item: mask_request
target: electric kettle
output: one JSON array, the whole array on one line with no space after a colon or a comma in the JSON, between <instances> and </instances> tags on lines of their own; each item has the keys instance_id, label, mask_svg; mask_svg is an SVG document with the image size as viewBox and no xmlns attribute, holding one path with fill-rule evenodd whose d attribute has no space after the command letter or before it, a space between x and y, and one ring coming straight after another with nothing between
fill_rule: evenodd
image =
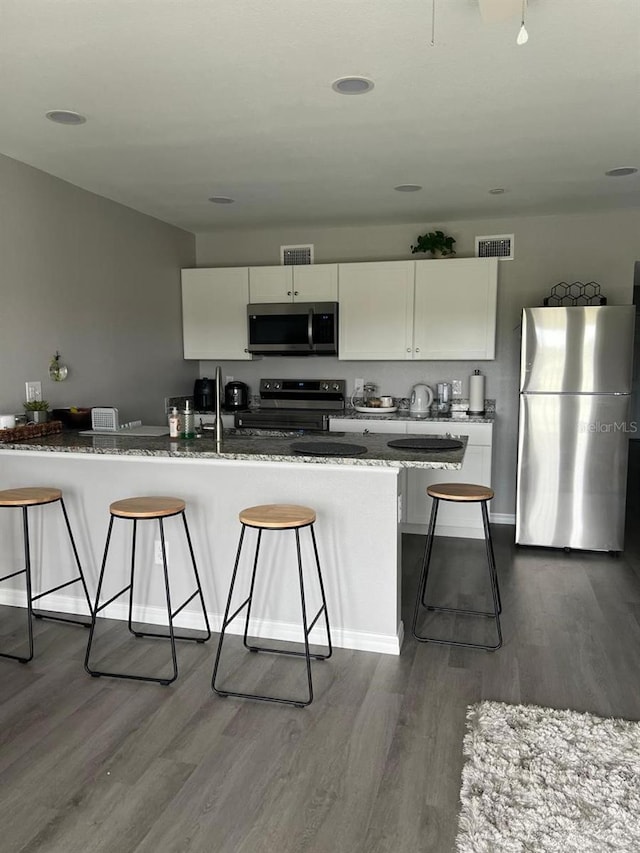
<instances>
[{"instance_id":1,"label":"electric kettle","mask_svg":"<svg viewBox=\"0 0 640 853\"><path fill-rule=\"evenodd\" d=\"M430 412L430 408L433 401L433 391L428 385L420 383L413 386L411 392L409 414L415 417L427 417Z\"/></svg>"}]
</instances>

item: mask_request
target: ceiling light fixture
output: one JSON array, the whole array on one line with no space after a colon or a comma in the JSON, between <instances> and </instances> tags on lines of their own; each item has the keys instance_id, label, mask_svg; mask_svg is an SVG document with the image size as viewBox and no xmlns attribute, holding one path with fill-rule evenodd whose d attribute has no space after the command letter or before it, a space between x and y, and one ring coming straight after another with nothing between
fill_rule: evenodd
<instances>
[{"instance_id":1,"label":"ceiling light fixture","mask_svg":"<svg viewBox=\"0 0 640 853\"><path fill-rule=\"evenodd\" d=\"M332 85L333 90L340 94L347 95L355 95L364 94L370 92L374 87L373 81L367 78L354 76L340 78L334 81Z\"/></svg>"},{"instance_id":2,"label":"ceiling light fixture","mask_svg":"<svg viewBox=\"0 0 640 853\"><path fill-rule=\"evenodd\" d=\"M489 190L489 194L496 195L500 195L505 193L505 189L500 187L496 187L498 188L493 188Z\"/></svg>"},{"instance_id":3,"label":"ceiling light fixture","mask_svg":"<svg viewBox=\"0 0 640 853\"><path fill-rule=\"evenodd\" d=\"M236 200L230 197L220 196L213 196L208 199L211 203L220 204L232 204Z\"/></svg>"},{"instance_id":4,"label":"ceiling light fixture","mask_svg":"<svg viewBox=\"0 0 640 853\"><path fill-rule=\"evenodd\" d=\"M634 167L616 167L605 172L605 175L611 177L619 177L626 176L637 173L638 169Z\"/></svg>"},{"instance_id":5,"label":"ceiling light fixture","mask_svg":"<svg viewBox=\"0 0 640 853\"><path fill-rule=\"evenodd\" d=\"M394 186L394 190L399 192L408 193L420 191L423 187L421 185L413 184L402 184L395 187Z\"/></svg>"},{"instance_id":6,"label":"ceiling light fixture","mask_svg":"<svg viewBox=\"0 0 640 853\"><path fill-rule=\"evenodd\" d=\"M74 111L66 110L52 110L45 114L46 118L53 122L70 126L83 124L87 121L86 117Z\"/></svg>"},{"instance_id":7,"label":"ceiling light fixture","mask_svg":"<svg viewBox=\"0 0 640 853\"><path fill-rule=\"evenodd\" d=\"M529 38L527 30L525 24L526 4L527 0L522 0L521 28L520 29L517 36L516 43L519 46L526 44Z\"/></svg>"}]
</instances>

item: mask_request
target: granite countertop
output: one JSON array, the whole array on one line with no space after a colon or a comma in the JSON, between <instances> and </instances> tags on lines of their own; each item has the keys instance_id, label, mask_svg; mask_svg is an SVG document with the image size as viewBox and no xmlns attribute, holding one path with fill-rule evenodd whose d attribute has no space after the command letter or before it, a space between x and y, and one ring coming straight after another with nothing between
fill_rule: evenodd
<instances>
[{"instance_id":1,"label":"granite countertop","mask_svg":"<svg viewBox=\"0 0 640 853\"><path fill-rule=\"evenodd\" d=\"M0 444L0 453L4 450L21 451L60 452L122 456L192 458L275 462L273 461L401 468L446 469L457 470L461 468L468 439L465 435L459 437L464 446L458 450L429 452L389 448L386 442L400 438L397 434L375 434L357 435L332 432L302 434L294 432L259 431L225 431L221 452L217 453L215 439L205 436L189 440L125 435L82 436L76 431L69 431L44 437ZM313 456L295 452L291 448L292 443L304 445L313 443L363 445L368 453L358 456Z\"/></svg>"},{"instance_id":2,"label":"granite countertop","mask_svg":"<svg viewBox=\"0 0 640 853\"><path fill-rule=\"evenodd\" d=\"M436 414L423 417L411 416L408 410L399 410L394 413L386 413L376 414L375 409L368 413L361 413L347 407L344 411L336 411L330 415L331 419L355 420L398 421L412 423L450 423L463 424L475 423L479 424L484 423L494 424L495 420L495 411L488 411L478 416L455 412L450 415L440 416Z\"/></svg>"}]
</instances>

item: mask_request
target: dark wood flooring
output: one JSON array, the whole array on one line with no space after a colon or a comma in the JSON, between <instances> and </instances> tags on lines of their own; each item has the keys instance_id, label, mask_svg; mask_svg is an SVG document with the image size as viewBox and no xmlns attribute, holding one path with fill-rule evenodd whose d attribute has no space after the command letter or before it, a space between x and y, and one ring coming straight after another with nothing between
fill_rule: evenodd
<instances>
[{"instance_id":1,"label":"dark wood flooring","mask_svg":"<svg viewBox=\"0 0 640 853\"><path fill-rule=\"evenodd\" d=\"M180 679L170 687L86 676L82 666L87 630L42 620L36 623L36 659L26 666L0 658L0 850L4 853L261 853L416 853L450 853L454 848L466 707L481 699L529 703L640 719L640 539L633 526L638 502L632 494L628 549L622 557L514 548L512 528L494 527L503 605L504 648L495 653L418 644L408 637L400 657L337 650L332 660L314 666L316 701L306 709L214 697L209 688L216 638L205 645L179 644ZM470 602L482 564L482 543L448 539L440 542L450 561L445 583L433 585L444 601ZM131 666L156 666L167 649L153 640L126 640L121 623L106 625L102 650ZM232 641L233 666L248 658L263 686L281 678L283 691L296 689L302 674L295 660L243 654ZM423 538L406 536L404 581L405 623L408 634ZM0 608L0 643L12 643L22 610ZM473 630L466 621L453 626L459 631Z\"/></svg>"}]
</instances>

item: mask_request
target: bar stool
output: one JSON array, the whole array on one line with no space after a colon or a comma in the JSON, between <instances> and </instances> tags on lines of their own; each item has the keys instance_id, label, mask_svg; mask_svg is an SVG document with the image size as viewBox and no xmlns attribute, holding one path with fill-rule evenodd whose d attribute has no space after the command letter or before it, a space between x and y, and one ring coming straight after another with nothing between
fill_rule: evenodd
<instances>
[{"instance_id":1,"label":"bar stool","mask_svg":"<svg viewBox=\"0 0 640 853\"><path fill-rule=\"evenodd\" d=\"M239 519L242 525L236 557L218 645L212 678L212 689L222 697L230 696L276 702L301 708L310 704L313 699L311 660L325 660L332 656L332 647L327 607L314 528L316 514L314 510L305 506L271 504L246 508L239 513ZM293 529L295 536L301 602L304 651L286 650L249 644L247 639L263 530L281 531ZM228 626L246 606L246 613L243 637L243 644L251 653L267 652L305 658L308 687L307 699L288 699L265 695L221 690L216 687L216 679L226 630ZM308 624L299 530L305 527L309 528L313 546L322 604L312 621ZM240 606L229 616L246 527L254 528L258 530L249 594ZM309 649L309 635L323 612L329 648L327 654L311 653Z\"/></svg>"},{"instance_id":2,"label":"bar stool","mask_svg":"<svg viewBox=\"0 0 640 853\"><path fill-rule=\"evenodd\" d=\"M494 491L486 486L462 483L441 483L427 487L427 493L433 500L422 566L421 576L418 588L413 619L413 635L419 641L495 651L502 646L502 637L499 616L502 611L496 567L488 515L487 504L494 496ZM426 593L430 561L432 552L438 507L441 500L459 503L479 502L481 506L490 583L493 602L493 611L483 611L437 606L426 602ZM440 639L419 635L416 630L419 611L421 605L429 610L463 615L488 617L495 620L498 644L493 645Z\"/></svg>"},{"instance_id":3,"label":"bar stool","mask_svg":"<svg viewBox=\"0 0 640 853\"><path fill-rule=\"evenodd\" d=\"M185 511L185 502L177 497L130 497L110 504L110 519L96 597L90 633L85 658L85 670L94 677L106 676L159 683L166 686L176 680L178 673L175 639L188 640L203 643L209 639L211 634ZM91 669L89 662L98 613L128 591L129 593L128 629L135 637L154 637L170 640L173 671L171 678L129 674ZM137 523L145 520L158 521L160 537L169 634L134 630L132 624ZM180 515L182 519L196 583L196 590L177 608L172 610L163 519ZM110 541L115 517L133 521L130 578L129 584L104 603L99 604L105 572ZM191 637L175 634L173 620L197 595L200 599L205 625L206 637Z\"/></svg>"},{"instance_id":4,"label":"bar stool","mask_svg":"<svg viewBox=\"0 0 640 853\"><path fill-rule=\"evenodd\" d=\"M8 507L21 508L23 517L23 536L25 568L1 577L0 582L25 574L26 586L27 618L29 645L29 657L0 652L0 657L6 657L26 663L33 658L34 650L32 617L44 618L44 614L37 613L32 609L33 602L77 582L81 582L90 614L91 614L91 603L61 490L49 487L25 487L0 491L0 507ZM78 576L34 596L32 590L31 563L28 517L28 511L30 507L60 503L78 571ZM76 619L46 614L46 618L58 621L87 625Z\"/></svg>"}]
</instances>

